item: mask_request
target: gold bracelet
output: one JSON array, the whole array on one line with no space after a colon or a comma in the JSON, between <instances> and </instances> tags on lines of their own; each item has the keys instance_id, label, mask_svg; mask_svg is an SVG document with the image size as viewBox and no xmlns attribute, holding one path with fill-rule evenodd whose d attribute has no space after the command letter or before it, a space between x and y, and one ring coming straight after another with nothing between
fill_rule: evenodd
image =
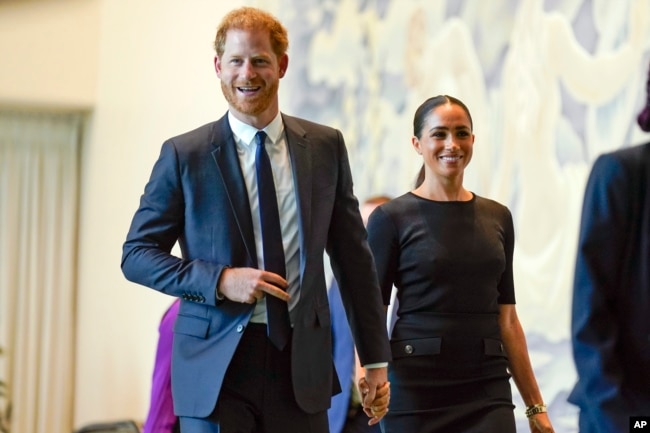
<instances>
[{"instance_id":1,"label":"gold bracelet","mask_svg":"<svg viewBox=\"0 0 650 433\"><path fill-rule=\"evenodd\" d=\"M534 415L547 412L547 406L544 404L536 404L531 406L527 406L526 409L525 414L527 418L529 418Z\"/></svg>"}]
</instances>

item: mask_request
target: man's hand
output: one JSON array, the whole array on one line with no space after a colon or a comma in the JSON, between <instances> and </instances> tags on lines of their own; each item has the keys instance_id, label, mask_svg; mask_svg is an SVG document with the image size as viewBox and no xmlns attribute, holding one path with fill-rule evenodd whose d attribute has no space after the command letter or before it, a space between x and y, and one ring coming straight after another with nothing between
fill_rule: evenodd
<instances>
[{"instance_id":1,"label":"man's hand","mask_svg":"<svg viewBox=\"0 0 650 433\"><path fill-rule=\"evenodd\" d=\"M372 425L376 424L387 414L390 398L390 385L387 379L387 367L373 368L366 369L365 377L360 378L358 385L362 401L362 405L365 413L371 418L367 424Z\"/></svg>"},{"instance_id":2,"label":"man's hand","mask_svg":"<svg viewBox=\"0 0 650 433\"><path fill-rule=\"evenodd\" d=\"M281 299L288 302L290 298L289 294L285 291L288 285L287 281L279 275L274 273L252 268L226 268L222 271L217 290L222 296L236 302L252 304L256 302L267 294Z\"/></svg>"}]
</instances>

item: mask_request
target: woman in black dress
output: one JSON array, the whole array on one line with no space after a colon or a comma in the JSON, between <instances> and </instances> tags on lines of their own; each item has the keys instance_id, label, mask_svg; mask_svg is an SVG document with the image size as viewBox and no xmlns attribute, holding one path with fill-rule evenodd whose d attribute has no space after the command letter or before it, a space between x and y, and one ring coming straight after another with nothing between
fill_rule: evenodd
<instances>
[{"instance_id":1,"label":"woman in black dress","mask_svg":"<svg viewBox=\"0 0 650 433\"><path fill-rule=\"evenodd\" d=\"M449 96L437 96L426 101L416 110L412 145L424 160L421 183L414 190L379 207L370 217L367 227L385 302L389 301L392 285L396 287L399 304L398 317L391 338L393 361L389 368L391 391L390 410L381 423L385 433L407 433L516 432L509 378L511 373L525 403L532 433L553 432L528 356L525 337L516 313L512 265L514 242L514 230L511 214L505 206L474 194L463 187L463 171L471 160L474 140L471 115L463 102Z\"/></svg>"}]
</instances>

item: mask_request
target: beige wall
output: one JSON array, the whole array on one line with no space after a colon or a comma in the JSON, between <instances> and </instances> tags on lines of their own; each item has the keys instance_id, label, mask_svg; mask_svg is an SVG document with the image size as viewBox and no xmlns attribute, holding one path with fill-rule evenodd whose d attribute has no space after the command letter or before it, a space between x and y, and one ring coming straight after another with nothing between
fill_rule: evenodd
<instances>
[{"instance_id":1,"label":"beige wall","mask_svg":"<svg viewBox=\"0 0 650 433\"><path fill-rule=\"evenodd\" d=\"M0 103L12 103L90 108L94 104L97 85L100 12L100 2L96 0L2 0L0 4L0 52L2 56L2 66L0 70Z\"/></svg>"}]
</instances>

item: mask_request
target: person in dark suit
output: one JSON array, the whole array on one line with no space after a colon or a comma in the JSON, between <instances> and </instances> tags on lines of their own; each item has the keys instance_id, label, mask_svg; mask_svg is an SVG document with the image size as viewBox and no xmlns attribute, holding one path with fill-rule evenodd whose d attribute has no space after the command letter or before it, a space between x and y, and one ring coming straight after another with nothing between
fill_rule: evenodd
<instances>
[{"instance_id":1,"label":"person in dark suit","mask_svg":"<svg viewBox=\"0 0 650 433\"><path fill-rule=\"evenodd\" d=\"M326 250L345 303L361 362L368 368L361 384L364 409L373 424L379 422L388 409L389 390L386 367L391 355L375 269L353 188L346 148L341 131L279 112L278 86L288 67L287 31L270 13L246 6L227 13L216 30L214 67L230 109L221 119L165 141L155 164L123 246L122 269L126 279L182 299L175 326L172 359L172 387L174 406L183 433L216 432L250 432L327 433L327 411L333 394L341 390L333 367L331 332L323 258ZM177 241L183 257L170 254Z\"/></svg>"},{"instance_id":2,"label":"person in dark suit","mask_svg":"<svg viewBox=\"0 0 650 433\"><path fill-rule=\"evenodd\" d=\"M359 368L353 339L338 285L335 280L331 283L328 293L331 315L333 342L333 355L335 367L338 375L342 382L342 392L334 396L328 414L330 433L381 433L379 425L368 425L368 418L365 414L358 395L356 379L363 371ZM370 214L377 206L390 200L389 196L371 196L363 202L360 210L364 226Z\"/></svg>"},{"instance_id":3,"label":"person in dark suit","mask_svg":"<svg viewBox=\"0 0 650 433\"><path fill-rule=\"evenodd\" d=\"M568 400L580 408L579 425L580 433L613 432L628 432L629 416L650 416L650 317L648 310L650 303L650 142L602 154L594 162L585 190L573 287L572 316L571 329L573 352L578 380ZM644 131L650 132L650 75L647 86L648 98L645 109L638 117L638 123Z\"/></svg>"}]
</instances>

